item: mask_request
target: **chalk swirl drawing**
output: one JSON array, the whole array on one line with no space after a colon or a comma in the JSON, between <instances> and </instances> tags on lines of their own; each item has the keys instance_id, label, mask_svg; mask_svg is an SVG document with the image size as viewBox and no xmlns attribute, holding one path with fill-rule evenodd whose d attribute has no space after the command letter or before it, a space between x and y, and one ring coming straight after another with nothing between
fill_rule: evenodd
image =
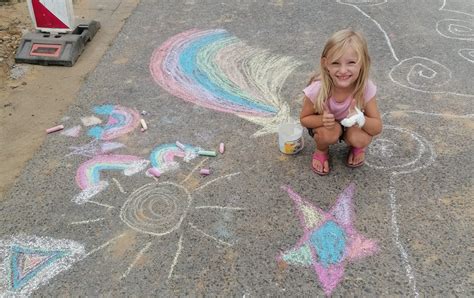
<instances>
[{"instance_id":1,"label":"chalk swirl drawing","mask_svg":"<svg viewBox=\"0 0 474 298\"><path fill-rule=\"evenodd\" d=\"M430 164L434 161L435 155L432 144L423 137L411 131L400 127L389 125L384 125L384 133L373 141L368 148L368 154L366 164L371 168L389 170L397 174L404 174L416 171L425 166Z\"/></svg>"},{"instance_id":2,"label":"chalk swirl drawing","mask_svg":"<svg viewBox=\"0 0 474 298\"><path fill-rule=\"evenodd\" d=\"M173 183L162 183L158 185L152 184L145 185L132 193L124 204L121 209L120 216L121 220L134 230L153 235L160 236L167 234L179 228L185 216L191 200L191 194L183 187Z\"/></svg>"},{"instance_id":3,"label":"chalk swirl drawing","mask_svg":"<svg viewBox=\"0 0 474 298\"><path fill-rule=\"evenodd\" d=\"M94 196L108 187L109 183L105 180L101 180L101 172L106 171L122 171L124 175L129 176L137 173L146 168L149 163L150 162L139 157L128 155L98 155L81 164L76 173L76 183L82 190L82 192L74 197L72 201L78 204L82 204Z\"/></svg>"},{"instance_id":4,"label":"chalk swirl drawing","mask_svg":"<svg viewBox=\"0 0 474 298\"><path fill-rule=\"evenodd\" d=\"M273 54L266 50L251 47L225 30L221 29L207 30L192 29L171 37L153 52L150 62L150 71L156 83L173 95L184 100L203 107L221 112L231 113L263 127L254 136L275 132L279 123L286 121L290 118L288 104L281 99L280 90L283 84L292 71L302 64L293 58Z\"/></svg>"},{"instance_id":5,"label":"chalk swirl drawing","mask_svg":"<svg viewBox=\"0 0 474 298\"><path fill-rule=\"evenodd\" d=\"M61 272L67 270L72 264L81 259L84 255L84 247L80 244L74 241L62 239L55 239L46 237L28 236L20 235L9 238L0 240L0 297L7 297L12 296L19 297L28 296L39 287L48 283L48 281Z\"/></svg>"},{"instance_id":6,"label":"chalk swirl drawing","mask_svg":"<svg viewBox=\"0 0 474 298\"><path fill-rule=\"evenodd\" d=\"M285 262L294 265L312 268L318 277L324 291L326 295L330 295L343 278L345 266L351 261L372 255L378 251L378 247L375 241L362 236L355 228L353 222L355 218L353 202L352 202L355 190L355 186L352 182L338 197L336 202L329 212L325 212L297 194L288 185L281 188L287 191L295 206L295 212L299 218L303 231L303 235L294 247L281 253L276 259L280 262Z\"/></svg>"},{"instance_id":7,"label":"chalk swirl drawing","mask_svg":"<svg viewBox=\"0 0 474 298\"><path fill-rule=\"evenodd\" d=\"M182 158L184 162L188 162L198 156L198 151L203 149L188 144L184 144L185 148L184 151L174 144L170 143L168 144L162 144L153 149L150 155L150 159L152 167L156 169L161 173L162 173L177 169L179 167L179 163L174 159L177 157Z\"/></svg>"},{"instance_id":8,"label":"chalk swirl drawing","mask_svg":"<svg viewBox=\"0 0 474 298\"><path fill-rule=\"evenodd\" d=\"M456 19L444 19L437 22L436 27L437 32L441 35L447 38L453 39L464 40L470 40L470 41L474 40L474 22L472 22Z\"/></svg>"},{"instance_id":9,"label":"chalk swirl drawing","mask_svg":"<svg viewBox=\"0 0 474 298\"><path fill-rule=\"evenodd\" d=\"M105 126L94 126L88 130L88 135L97 139L104 140L111 140L128 133L132 131L139 126L140 120L140 115L136 110L129 108L117 105L101 105L93 108L94 113L108 116L108 120Z\"/></svg>"},{"instance_id":10,"label":"chalk swirl drawing","mask_svg":"<svg viewBox=\"0 0 474 298\"><path fill-rule=\"evenodd\" d=\"M466 49L462 49L458 50L458 54L463 58L472 63L474 63L474 49L470 48L469 49L465 48Z\"/></svg>"},{"instance_id":11,"label":"chalk swirl drawing","mask_svg":"<svg viewBox=\"0 0 474 298\"><path fill-rule=\"evenodd\" d=\"M390 79L397 84L407 88L419 91L424 91L433 93L440 92L444 92L439 87L449 82L452 76L452 72L445 66L431 59L416 56L414 57L402 60L390 70L389 75Z\"/></svg>"},{"instance_id":12,"label":"chalk swirl drawing","mask_svg":"<svg viewBox=\"0 0 474 298\"><path fill-rule=\"evenodd\" d=\"M382 4L387 3L387 0L338 0L337 2L342 4L359 5L363 5L367 6L378 5Z\"/></svg>"}]
</instances>

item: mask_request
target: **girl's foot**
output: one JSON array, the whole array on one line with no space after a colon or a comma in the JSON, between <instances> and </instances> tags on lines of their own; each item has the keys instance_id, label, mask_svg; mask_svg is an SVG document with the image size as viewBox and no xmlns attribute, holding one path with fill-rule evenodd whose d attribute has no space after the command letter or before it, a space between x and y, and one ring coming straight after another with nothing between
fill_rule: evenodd
<instances>
[{"instance_id":1,"label":"girl's foot","mask_svg":"<svg viewBox=\"0 0 474 298\"><path fill-rule=\"evenodd\" d=\"M312 160L312 168L314 172L322 176L329 174L330 169L329 166L329 157L328 152L324 152L317 150L313 153Z\"/></svg>"},{"instance_id":2,"label":"girl's foot","mask_svg":"<svg viewBox=\"0 0 474 298\"><path fill-rule=\"evenodd\" d=\"M350 147L350 148L346 164L349 167L354 168L359 167L363 165L365 161L365 148Z\"/></svg>"}]
</instances>

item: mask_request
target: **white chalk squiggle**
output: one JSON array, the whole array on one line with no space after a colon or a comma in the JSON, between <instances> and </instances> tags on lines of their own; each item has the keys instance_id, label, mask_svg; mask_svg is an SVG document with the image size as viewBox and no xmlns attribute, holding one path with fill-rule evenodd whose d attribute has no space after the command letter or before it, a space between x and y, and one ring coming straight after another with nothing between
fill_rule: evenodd
<instances>
[{"instance_id":1,"label":"white chalk squiggle","mask_svg":"<svg viewBox=\"0 0 474 298\"><path fill-rule=\"evenodd\" d=\"M384 125L384 132L383 136L374 140L368 148L368 154L366 162L367 165L376 169L385 169L392 170L394 175L405 174L420 170L432 164L436 158L436 154L431 144L425 139L419 135L406 129L400 127L388 125Z\"/></svg>"},{"instance_id":2,"label":"white chalk squiggle","mask_svg":"<svg viewBox=\"0 0 474 298\"><path fill-rule=\"evenodd\" d=\"M458 50L458 54L463 58L472 63L474 63L474 49L470 48L471 49L465 49L467 48Z\"/></svg>"},{"instance_id":3,"label":"white chalk squiggle","mask_svg":"<svg viewBox=\"0 0 474 298\"><path fill-rule=\"evenodd\" d=\"M371 6L378 5L382 4L387 3L387 0L338 0L338 3L344 4L355 5L360 5Z\"/></svg>"},{"instance_id":4,"label":"white chalk squiggle","mask_svg":"<svg viewBox=\"0 0 474 298\"><path fill-rule=\"evenodd\" d=\"M443 19L445 20L438 21L436 25L436 31L441 35L447 38L453 39L464 40L474 40L474 23L462 20L456 19Z\"/></svg>"}]
</instances>

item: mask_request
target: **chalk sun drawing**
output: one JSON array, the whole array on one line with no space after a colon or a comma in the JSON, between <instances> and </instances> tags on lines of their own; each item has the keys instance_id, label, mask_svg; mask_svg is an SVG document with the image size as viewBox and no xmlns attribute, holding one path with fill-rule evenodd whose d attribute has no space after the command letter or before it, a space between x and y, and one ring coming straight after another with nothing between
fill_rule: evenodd
<instances>
[{"instance_id":1,"label":"chalk sun drawing","mask_svg":"<svg viewBox=\"0 0 474 298\"><path fill-rule=\"evenodd\" d=\"M72 264L81 259L84 255L84 247L75 241L32 236L18 236L0 240L0 296L28 296L39 287L48 283L49 280L61 272L67 270Z\"/></svg>"},{"instance_id":2,"label":"chalk sun drawing","mask_svg":"<svg viewBox=\"0 0 474 298\"><path fill-rule=\"evenodd\" d=\"M186 163L198 156L198 151L203 149L187 144L184 145L185 151L182 150L175 144L168 143L170 144L162 144L155 148L150 155L150 159L152 167L156 169L161 173L177 169L179 167L179 163L174 159L177 157L182 158ZM147 171L147 175L150 175Z\"/></svg>"},{"instance_id":3,"label":"chalk sun drawing","mask_svg":"<svg viewBox=\"0 0 474 298\"><path fill-rule=\"evenodd\" d=\"M177 250L168 272L168 279L170 279L176 266L183 247L184 232L183 225L186 224L202 236L209 238L223 245L232 246L233 244L218 238L205 232L197 227L191 222L184 223L188 214L194 210L209 209L214 209L230 211L237 211L244 210L244 208L229 206L197 206L193 207L194 198L192 193L197 193L204 189L208 186L224 179L230 180L232 177L241 174L238 172L218 177L196 188L189 190L181 184L171 182L153 183L147 184L141 187L130 194L121 208L120 213L120 219L129 227L138 232L159 237L165 236L173 232L178 232L180 236L177 246ZM206 159L193 169L189 175L182 182L186 182L197 169L198 169ZM125 278L130 272L137 260L134 260L122 277ZM144 254L147 249L144 248L138 255Z\"/></svg>"},{"instance_id":4,"label":"chalk sun drawing","mask_svg":"<svg viewBox=\"0 0 474 298\"><path fill-rule=\"evenodd\" d=\"M93 108L94 113L101 115L108 115L108 120L105 126L95 126L89 129L88 135L97 139L104 140L111 140L128 133L132 131L139 126L140 122L140 115L136 110L129 108L117 105L101 105Z\"/></svg>"},{"instance_id":5,"label":"chalk sun drawing","mask_svg":"<svg viewBox=\"0 0 474 298\"><path fill-rule=\"evenodd\" d=\"M352 201L355 190L355 184L350 184L338 197L336 202L329 212L325 212L314 205L309 201L304 199L287 186L282 187L289 195L295 205L295 211L300 220L303 231L303 235L294 247L282 253L277 257L277 261L305 267L311 267L317 275L326 295L330 295L343 278L345 265L349 262L374 254L379 250L375 241L364 237L354 228L354 209Z\"/></svg>"},{"instance_id":6,"label":"chalk sun drawing","mask_svg":"<svg viewBox=\"0 0 474 298\"><path fill-rule=\"evenodd\" d=\"M175 96L184 100L200 106L222 112L231 113L263 127L254 136L275 132L279 123L286 121L290 118L288 104L281 99L280 89L287 78L301 63L292 58L273 54L266 50L252 48L225 30L221 29L209 30L201 30L193 29L176 35L167 40L153 52L150 63L150 71L155 81L164 89Z\"/></svg>"},{"instance_id":7,"label":"chalk sun drawing","mask_svg":"<svg viewBox=\"0 0 474 298\"><path fill-rule=\"evenodd\" d=\"M139 172L145 168L148 164L150 162L139 157L128 155L98 155L83 163L78 169L76 175L76 183L82 190L82 192L74 197L72 201L78 204L84 203L94 196L108 187L109 183L105 180L101 180L101 172L106 171L122 171L125 176L130 176Z\"/></svg>"}]
</instances>

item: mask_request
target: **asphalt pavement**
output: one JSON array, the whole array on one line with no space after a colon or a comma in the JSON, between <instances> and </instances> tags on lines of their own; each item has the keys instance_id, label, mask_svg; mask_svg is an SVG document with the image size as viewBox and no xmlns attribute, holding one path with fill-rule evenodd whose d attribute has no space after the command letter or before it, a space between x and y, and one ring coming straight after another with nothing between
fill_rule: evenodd
<instances>
[{"instance_id":1,"label":"asphalt pavement","mask_svg":"<svg viewBox=\"0 0 474 298\"><path fill-rule=\"evenodd\" d=\"M417 1L351 0L329 1L142 1L138 5L94 71L87 77L75 102L58 122L66 129L49 135L0 205L0 294L51 296L197 296L254 296L473 296L472 225L473 162L474 38L474 5L469 1ZM310 166L315 144L305 133L303 151L291 156L279 152L277 129L280 123L298 119L303 89L316 66L325 40L334 32L347 26L363 32L367 38L373 65L370 75L377 86L377 101L383 117L384 132L368 147L366 165L354 170L344 165L347 149L343 142L330 148L332 172L323 178L313 173ZM200 155L198 151L215 151L216 155ZM199 174L202 169L210 169L210 175ZM221 142L225 147L224 153L219 152ZM148 129L142 131L142 118Z\"/></svg>"}]
</instances>

